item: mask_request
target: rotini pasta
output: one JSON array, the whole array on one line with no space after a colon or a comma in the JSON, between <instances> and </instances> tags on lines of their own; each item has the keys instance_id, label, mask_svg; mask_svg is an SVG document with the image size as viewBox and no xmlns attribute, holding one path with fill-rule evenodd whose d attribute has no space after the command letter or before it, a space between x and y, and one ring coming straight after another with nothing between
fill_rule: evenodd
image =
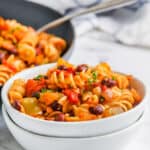
<instances>
[{"instance_id":1,"label":"rotini pasta","mask_svg":"<svg viewBox=\"0 0 150 150\"><path fill-rule=\"evenodd\" d=\"M13 104L13 100L21 100L25 95L25 82L24 81L20 79L21 80L15 80L14 83L10 89L9 94L11 104L12 102Z\"/></svg>"},{"instance_id":2,"label":"rotini pasta","mask_svg":"<svg viewBox=\"0 0 150 150\"><path fill-rule=\"evenodd\" d=\"M4 65L0 65L0 86L2 86L14 73L12 70Z\"/></svg>"},{"instance_id":3,"label":"rotini pasta","mask_svg":"<svg viewBox=\"0 0 150 150\"><path fill-rule=\"evenodd\" d=\"M0 60L1 64L9 68L11 65L15 71L16 72L20 71L23 69L30 67L36 66L38 65L56 61L59 58L62 53L66 48L66 41L63 39L54 35L42 32L42 33L37 34L35 30L31 27L26 26L20 23L15 20L8 20L10 19L5 20L4 18L0 17ZM6 79L9 79L6 76L2 83L5 83ZM7 63L5 62L12 62L10 63L9 63L9 67L5 64Z\"/></svg>"},{"instance_id":4,"label":"rotini pasta","mask_svg":"<svg viewBox=\"0 0 150 150\"><path fill-rule=\"evenodd\" d=\"M26 81L19 79L15 80L13 84L8 93L10 101L13 107L17 109L22 112L35 117L46 120L61 121L77 121L92 120L99 119L115 115L125 112L131 109L137 105L141 101L141 97L137 91L131 86L132 77L118 73L112 71L110 67L107 63L101 63L94 67L91 67L85 64L77 66L70 64L64 60L59 59L56 67L49 69L45 75L37 75L34 79L30 79Z\"/></svg>"}]
</instances>

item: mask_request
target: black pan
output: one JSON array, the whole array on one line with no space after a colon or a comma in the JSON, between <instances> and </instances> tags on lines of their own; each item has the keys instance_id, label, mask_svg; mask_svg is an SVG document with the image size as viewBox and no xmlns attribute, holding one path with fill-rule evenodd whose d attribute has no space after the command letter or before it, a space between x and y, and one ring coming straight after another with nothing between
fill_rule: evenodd
<instances>
[{"instance_id":1,"label":"black pan","mask_svg":"<svg viewBox=\"0 0 150 150\"><path fill-rule=\"evenodd\" d=\"M20 22L26 25L28 25L33 27L36 29L37 29L41 26L47 23L60 17L62 17L62 14L50 8L32 2L28 2L23 0L0 0L0 16L4 17L5 19L9 18L10 19L15 19ZM69 59L71 55L73 50L74 40L75 36L74 29L70 21L69 21L54 29L50 30L47 31L50 33L52 33L63 38L67 41L67 45L68 45L66 50L62 55L63 58L68 59ZM0 86L0 91L1 91L1 87ZM0 102L1 104L1 100ZM1 92L0 93L1 95Z\"/></svg>"},{"instance_id":2,"label":"black pan","mask_svg":"<svg viewBox=\"0 0 150 150\"><path fill-rule=\"evenodd\" d=\"M60 17L62 17L62 14L50 8L31 2L30 2L23 0L0 0L0 16L5 17L3 18L15 19L20 22L26 25L28 25L33 27L36 29L37 29L41 26L47 23ZM50 30L47 31L50 33L52 33L63 38L67 41L68 46L66 50L62 55L63 58L67 59L71 56L73 49L74 40L75 36L74 29L70 21L69 21L54 29Z\"/></svg>"}]
</instances>

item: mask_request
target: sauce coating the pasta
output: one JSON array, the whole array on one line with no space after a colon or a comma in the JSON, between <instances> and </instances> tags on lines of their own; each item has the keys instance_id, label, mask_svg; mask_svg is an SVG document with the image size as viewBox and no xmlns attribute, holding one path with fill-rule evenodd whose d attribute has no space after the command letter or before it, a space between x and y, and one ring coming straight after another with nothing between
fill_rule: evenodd
<instances>
[{"instance_id":1,"label":"sauce coating the pasta","mask_svg":"<svg viewBox=\"0 0 150 150\"><path fill-rule=\"evenodd\" d=\"M54 35L43 32L37 34L35 30L31 27L26 26L22 24L21 24L15 20L4 20L1 16L0 18L0 85L2 85L12 76L17 72L18 72L26 68L36 66L38 65L56 61L60 56L65 49L66 47L66 41L63 39Z\"/></svg>"},{"instance_id":2,"label":"sauce coating the pasta","mask_svg":"<svg viewBox=\"0 0 150 150\"><path fill-rule=\"evenodd\" d=\"M131 109L137 105L141 101L141 97L139 94L131 85L132 76L125 75L117 73L112 71L110 67L107 63L101 63L93 67L84 64L76 66L73 65L60 58L54 68L50 68L46 74L42 75L35 76L35 78L25 81L22 79L18 79L14 81L8 93L9 99L12 106L19 111L34 117L46 120L57 121L64 121L68 122L79 121L93 120L108 117L122 113L127 111Z\"/></svg>"}]
</instances>

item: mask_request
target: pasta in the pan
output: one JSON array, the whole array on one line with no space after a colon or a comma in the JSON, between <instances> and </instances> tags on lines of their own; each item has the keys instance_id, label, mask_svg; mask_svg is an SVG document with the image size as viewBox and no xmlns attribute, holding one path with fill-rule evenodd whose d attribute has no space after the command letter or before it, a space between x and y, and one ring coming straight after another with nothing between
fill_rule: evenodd
<instances>
[{"instance_id":1,"label":"pasta in the pan","mask_svg":"<svg viewBox=\"0 0 150 150\"><path fill-rule=\"evenodd\" d=\"M10 19L5 20L4 18L0 17L0 61L1 65L5 66L10 70L12 70L13 74L26 68L36 66L38 65L56 61L60 56L62 53L66 48L66 41L63 39L54 35L43 32L41 33L36 33L36 31L31 27L26 26L20 23L15 20L8 20ZM5 79L1 84L5 83L4 81L10 77L5 77Z\"/></svg>"},{"instance_id":2,"label":"pasta in the pan","mask_svg":"<svg viewBox=\"0 0 150 150\"><path fill-rule=\"evenodd\" d=\"M59 59L56 67L49 69L45 75L39 75L32 79L28 79L27 81L20 79L15 80L10 89L8 94L10 101L11 105L18 110L29 115L46 120L61 121L78 121L93 120L107 117L119 114L127 111L131 109L137 105L141 101L141 97L139 93L132 87L131 82L133 78L132 76L120 74L112 71L110 67L107 63L101 63L94 67L84 64L76 66L69 63L62 59Z\"/></svg>"},{"instance_id":3,"label":"pasta in the pan","mask_svg":"<svg viewBox=\"0 0 150 150\"><path fill-rule=\"evenodd\" d=\"M0 87L2 85L13 75L13 71L6 66L4 65L0 65Z\"/></svg>"}]
</instances>

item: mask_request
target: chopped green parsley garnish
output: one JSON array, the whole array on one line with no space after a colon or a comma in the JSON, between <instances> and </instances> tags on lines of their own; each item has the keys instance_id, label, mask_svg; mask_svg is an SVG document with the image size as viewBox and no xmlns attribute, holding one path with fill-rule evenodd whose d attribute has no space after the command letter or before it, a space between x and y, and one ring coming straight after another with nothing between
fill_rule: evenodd
<instances>
[{"instance_id":1,"label":"chopped green parsley garnish","mask_svg":"<svg viewBox=\"0 0 150 150\"><path fill-rule=\"evenodd\" d=\"M43 75L39 75L35 77L34 80L39 80L44 77Z\"/></svg>"},{"instance_id":2,"label":"chopped green parsley garnish","mask_svg":"<svg viewBox=\"0 0 150 150\"><path fill-rule=\"evenodd\" d=\"M45 88L42 88L41 91L43 93L47 92L49 90Z\"/></svg>"},{"instance_id":3,"label":"chopped green parsley garnish","mask_svg":"<svg viewBox=\"0 0 150 150\"><path fill-rule=\"evenodd\" d=\"M12 33L16 31L16 30L20 30L22 28L19 26L14 28L10 31Z\"/></svg>"},{"instance_id":4,"label":"chopped green parsley garnish","mask_svg":"<svg viewBox=\"0 0 150 150\"><path fill-rule=\"evenodd\" d=\"M116 77L114 76L112 76L112 80L116 80Z\"/></svg>"},{"instance_id":5,"label":"chopped green parsley garnish","mask_svg":"<svg viewBox=\"0 0 150 150\"><path fill-rule=\"evenodd\" d=\"M92 74L92 78L90 78L88 79L88 83L91 84L95 82L96 82L98 74L96 71L93 71Z\"/></svg>"},{"instance_id":6,"label":"chopped green parsley garnish","mask_svg":"<svg viewBox=\"0 0 150 150\"><path fill-rule=\"evenodd\" d=\"M43 93L48 92L52 92L56 91L52 89L42 88L41 91Z\"/></svg>"},{"instance_id":7,"label":"chopped green parsley garnish","mask_svg":"<svg viewBox=\"0 0 150 150\"><path fill-rule=\"evenodd\" d=\"M34 92L32 96L37 98L38 100L40 97L40 93L39 92L35 92L35 94Z\"/></svg>"},{"instance_id":8,"label":"chopped green parsley garnish","mask_svg":"<svg viewBox=\"0 0 150 150\"><path fill-rule=\"evenodd\" d=\"M97 79L98 74L95 70L94 72L92 72L93 81L96 81Z\"/></svg>"},{"instance_id":9,"label":"chopped green parsley garnish","mask_svg":"<svg viewBox=\"0 0 150 150\"><path fill-rule=\"evenodd\" d=\"M88 80L88 84L92 84L93 83L93 79L89 78Z\"/></svg>"},{"instance_id":10,"label":"chopped green parsley garnish","mask_svg":"<svg viewBox=\"0 0 150 150\"><path fill-rule=\"evenodd\" d=\"M105 98L102 96L101 95L99 100L101 104L102 103L105 101Z\"/></svg>"}]
</instances>

